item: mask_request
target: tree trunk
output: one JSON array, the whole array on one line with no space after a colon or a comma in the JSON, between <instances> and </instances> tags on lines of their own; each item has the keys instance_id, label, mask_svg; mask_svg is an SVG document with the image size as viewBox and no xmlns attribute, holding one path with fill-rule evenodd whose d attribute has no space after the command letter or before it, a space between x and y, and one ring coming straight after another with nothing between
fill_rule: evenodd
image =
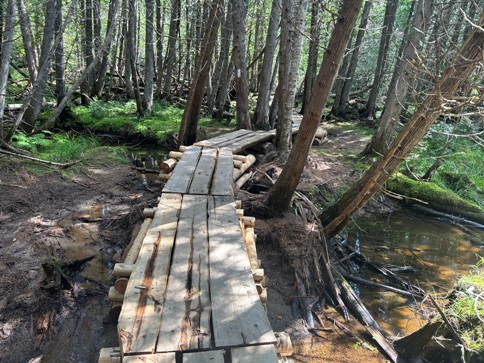
<instances>
[{"instance_id":1,"label":"tree trunk","mask_svg":"<svg viewBox=\"0 0 484 363\"><path fill-rule=\"evenodd\" d=\"M232 77L234 68L232 56L226 66L226 68L224 64L222 71L222 80L219 91L217 95L216 106L217 104L217 115L216 115L218 119L223 119L225 109L225 105L229 94L232 81Z\"/></svg>"},{"instance_id":2,"label":"tree trunk","mask_svg":"<svg viewBox=\"0 0 484 363\"><path fill-rule=\"evenodd\" d=\"M55 26L56 12L56 0L47 0L45 4L45 22L40 60L41 67L47 66L45 72L39 72L33 90L33 94L28 107L24 115L24 128L28 133L33 129L42 105L44 92L48 77L48 70L50 67L54 50L52 47Z\"/></svg>"},{"instance_id":3,"label":"tree trunk","mask_svg":"<svg viewBox=\"0 0 484 363\"><path fill-rule=\"evenodd\" d=\"M366 108L367 115L369 120L373 120L375 116L377 98L384 73L385 63L388 52L390 41L393 31L393 26L398 5L398 0L387 0L387 1L380 44L376 67L372 86Z\"/></svg>"},{"instance_id":4,"label":"tree trunk","mask_svg":"<svg viewBox=\"0 0 484 363\"><path fill-rule=\"evenodd\" d=\"M145 0L146 8L146 22L145 55L145 76L144 97L146 105L146 110L151 113L153 102L153 92L154 70L154 50L153 43L154 23L153 25L154 17L154 5L153 0Z\"/></svg>"},{"instance_id":5,"label":"tree trunk","mask_svg":"<svg viewBox=\"0 0 484 363\"><path fill-rule=\"evenodd\" d=\"M5 37L0 39L0 43L2 43L0 61L0 141L4 142L3 131L3 123L5 104L8 77L14 37L14 30L16 11L16 5L15 0L8 0L5 12L5 32L1 32L1 35Z\"/></svg>"},{"instance_id":6,"label":"tree trunk","mask_svg":"<svg viewBox=\"0 0 484 363\"><path fill-rule=\"evenodd\" d=\"M267 202L270 208L276 213L280 213L288 209L293 194L296 188L307 158L312 141L318 126L340 64L349 39L355 25L363 0L344 0L340 10L320 67L306 113L305 113L294 145L289 155L287 162L275 184L270 190L267 197Z\"/></svg>"},{"instance_id":7,"label":"tree trunk","mask_svg":"<svg viewBox=\"0 0 484 363\"><path fill-rule=\"evenodd\" d=\"M166 59L165 64L166 74L165 72L164 91L164 97L169 99L171 92L172 80L174 67L176 63L176 42L180 27L181 5L181 0L172 0L172 7L168 43L168 50Z\"/></svg>"},{"instance_id":8,"label":"tree trunk","mask_svg":"<svg viewBox=\"0 0 484 363\"><path fill-rule=\"evenodd\" d=\"M230 49L232 34L232 3L230 0L227 5L227 9L225 15L225 19L221 27L220 53L215 67L212 82L212 88L207 103L208 108L210 115L213 115L214 108L217 96L221 91L221 86L222 82L225 78L230 77L232 73L227 74L227 70L230 58Z\"/></svg>"},{"instance_id":9,"label":"tree trunk","mask_svg":"<svg viewBox=\"0 0 484 363\"><path fill-rule=\"evenodd\" d=\"M136 64L136 35L136 30L137 20L136 16L137 12L136 0L129 0L128 23L128 30L126 47L127 51L127 60L129 65L130 71L132 78L134 95L137 107L137 111L140 116L144 115L145 109L144 100L142 99L139 86L138 75Z\"/></svg>"},{"instance_id":10,"label":"tree trunk","mask_svg":"<svg viewBox=\"0 0 484 363\"><path fill-rule=\"evenodd\" d=\"M319 1L313 0L311 12L310 42L309 44L308 63L306 73L304 81L304 88L303 93L301 113L304 114L307 103L309 100L314 82L317 72L318 49L319 45L321 26L318 20L320 5Z\"/></svg>"},{"instance_id":11,"label":"tree trunk","mask_svg":"<svg viewBox=\"0 0 484 363\"><path fill-rule=\"evenodd\" d=\"M292 114L297 86L298 76L302 47L302 35L299 29L304 29L307 7L307 0L299 0L296 5L294 0L282 0L281 42L279 56L279 82L278 117L276 127L276 146L279 159L281 163L284 163L288 155L292 140Z\"/></svg>"},{"instance_id":12,"label":"tree trunk","mask_svg":"<svg viewBox=\"0 0 484 363\"><path fill-rule=\"evenodd\" d=\"M224 7L224 0L214 0L211 5L212 6L207 24L207 32L204 37L203 44L198 58L196 64L197 64L191 84L179 131L179 142L184 145L192 145L196 140L196 133L198 125L200 111L209 70L212 56Z\"/></svg>"},{"instance_id":13,"label":"tree trunk","mask_svg":"<svg viewBox=\"0 0 484 363\"><path fill-rule=\"evenodd\" d=\"M394 139L395 130L399 122L402 106L405 101L414 71L411 65L417 58L416 50L422 38L425 33L426 27L432 13L432 0L419 0L413 18L413 20L408 39L407 39L402 58L397 63L387 95L384 109L379 126L366 148L366 153L375 153L383 154Z\"/></svg>"},{"instance_id":14,"label":"tree trunk","mask_svg":"<svg viewBox=\"0 0 484 363\"><path fill-rule=\"evenodd\" d=\"M59 41L55 49L55 57L54 61L55 69L55 82L56 80L55 93L56 99L58 105L60 103L65 94L65 71L64 50L64 46L63 35L62 31L63 27L62 24L63 20L62 1L56 1L56 12L55 27L56 37L60 37Z\"/></svg>"},{"instance_id":15,"label":"tree trunk","mask_svg":"<svg viewBox=\"0 0 484 363\"><path fill-rule=\"evenodd\" d=\"M19 21L21 29L22 36L25 55L25 58L29 72L30 83L33 84L37 76L37 56L35 52L35 49L32 45L32 34L29 20L28 16L26 12L26 8L24 0L17 0L17 4L19 16Z\"/></svg>"},{"instance_id":16,"label":"tree trunk","mask_svg":"<svg viewBox=\"0 0 484 363\"><path fill-rule=\"evenodd\" d=\"M248 91L248 84L246 58L245 37L245 21L247 11L244 4L244 0L233 0L233 25L234 29L233 34L233 57L235 68L235 80L236 102L236 121L237 129L251 129L249 112Z\"/></svg>"},{"instance_id":17,"label":"tree trunk","mask_svg":"<svg viewBox=\"0 0 484 363\"><path fill-rule=\"evenodd\" d=\"M361 17L357 35L352 53L351 58L345 78L345 81L341 92L341 96L339 104L334 106L332 113L335 115L340 116L344 114L345 112L351 88L352 82L354 77L358 62L358 57L363 38L365 33L372 4L371 0L366 0Z\"/></svg>"},{"instance_id":18,"label":"tree trunk","mask_svg":"<svg viewBox=\"0 0 484 363\"><path fill-rule=\"evenodd\" d=\"M101 17L101 0L93 0L93 12L92 10L93 18L93 57L95 53L97 53L101 46L101 28L102 30L101 22L102 18ZM95 87L95 83L99 76L99 65L93 69L93 76L92 87L90 91L92 96L96 96Z\"/></svg>"},{"instance_id":19,"label":"tree trunk","mask_svg":"<svg viewBox=\"0 0 484 363\"><path fill-rule=\"evenodd\" d=\"M258 87L258 96L253 121L257 129L262 129L267 130L270 128L269 123L269 104L271 93L271 88L270 88L277 36L277 31L280 23L281 11L281 0L273 0L266 40L265 46L264 57L260 73Z\"/></svg>"},{"instance_id":20,"label":"tree trunk","mask_svg":"<svg viewBox=\"0 0 484 363\"><path fill-rule=\"evenodd\" d=\"M105 51L103 54L101 62L98 73L98 75L95 86L94 93L96 96L100 97L103 91L104 86L106 79L107 70L109 62L109 56L111 52L111 43L109 41ZM110 0L109 5L106 33L106 38L108 32L111 27L116 16L116 14L114 13L117 0ZM114 27L112 31L115 31L116 27ZM113 38L116 36L113 32Z\"/></svg>"},{"instance_id":21,"label":"tree trunk","mask_svg":"<svg viewBox=\"0 0 484 363\"><path fill-rule=\"evenodd\" d=\"M84 65L86 69L92 62L94 52L93 43L94 45L93 22L93 0L85 0L84 27L85 32L84 51L84 57L85 61ZM85 95L92 95L94 88L94 82L95 78L93 69L88 75L82 90L83 94L82 101L83 105L87 105L89 102Z\"/></svg>"},{"instance_id":22,"label":"tree trunk","mask_svg":"<svg viewBox=\"0 0 484 363\"><path fill-rule=\"evenodd\" d=\"M161 97L161 93L163 82L163 44L164 28L164 24L165 2L163 2L163 8L161 4L161 0L156 0L156 82L157 88L155 98L159 99Z\"/></svg>"},{"instance_id":23,"label":"tree trunk","mask_svg":"<svg viewBox=\"0 0 484 363\"><path fill-rule=\"evenodd\" d=\"M341 197L337 203L323 212L321 219L324 226L326 237L330 237L342 229L353 215L367 203L386 181L392 173L396 171L400 164L427 133L430 128L445 108L452 107L452 100L455 94L468 79L478 62L482 62L482 54L484 46L484 32L482 28L484 21L484 12L479 21L479 27L471 34L449 66L445 68L440 78L436 76L435 88L426 99L390 146L387 152L378 159L355 185Z\"/></svg>"}]
</instances>

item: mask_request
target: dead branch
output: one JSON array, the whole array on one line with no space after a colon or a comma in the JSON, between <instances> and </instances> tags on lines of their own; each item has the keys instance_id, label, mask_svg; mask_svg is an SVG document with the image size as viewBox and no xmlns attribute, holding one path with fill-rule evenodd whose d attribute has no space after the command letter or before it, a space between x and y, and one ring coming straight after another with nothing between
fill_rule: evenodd
<instances>
[{"instance_id":1,"label":"dead branch","mask_svg":"<svg viewBox=\"0 0 484 363\"><path fill-rule=\"evenodd\" d=\"M81 160L77 160L72 162L66 163L59 163L45 160L36 158L29 156L16 153L0 149L0 153L3 154L21 158L45 164L62 168L67 168L79 163L83 161Z\"/></svg>"}]
</instances>

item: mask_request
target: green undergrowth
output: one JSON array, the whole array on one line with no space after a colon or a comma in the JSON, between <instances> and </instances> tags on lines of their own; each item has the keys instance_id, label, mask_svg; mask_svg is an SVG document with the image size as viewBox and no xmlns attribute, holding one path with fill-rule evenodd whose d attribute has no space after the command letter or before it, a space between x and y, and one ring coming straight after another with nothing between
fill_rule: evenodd
<instances>
[{"instance_id":1,"label":"green undergrowth","mask_svg":"<svg viewBox=\"0 0 484 363\"><path fill-rule=\"evenodd\" d=\"M445 307L445 312L468 348L484 354L484 258L480 256L480 260L474 268L474 270L471 274L461 277L450 297L450 303Z\"/></svg>"},{"instance_id":2,"label":"green undergrowth","mask_svg":"<svg viewBox=\"0 0 484 363\"><path fill-rule=\"evenodd\" d=\"M149 142L161 145L168 135L174 133L178 132L183 113L183 109L171 105L167 103L154 103L153 107L151 112L142 117L137 116L135 102L131 100L126 102L116 101L108 101L110 102L98 101L93 102L88 106L81 106L73 108L73 112L76 116L80 124L95 133L107 133L135 138L142 138ZM199 123L199 128L218 127L222 125L209 119L202 118Z\"/></svg>"}]
</instances>

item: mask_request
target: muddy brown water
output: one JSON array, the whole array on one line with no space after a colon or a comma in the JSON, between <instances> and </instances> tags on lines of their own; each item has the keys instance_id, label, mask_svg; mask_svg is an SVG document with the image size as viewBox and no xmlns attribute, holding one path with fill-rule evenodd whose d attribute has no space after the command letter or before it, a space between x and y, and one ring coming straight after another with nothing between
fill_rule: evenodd
<instances>
[{"instance_id":1,"label":"muddy brown water","mask_svg":"<svg viewBox=\"0 0 484 363\"><path fill-rule=\"evenodd\" d=\"M440 220L419 214L411 210L405 210L386 214L371 214L361 216L348 226L346 231L347 243L373 261L401 266L412 266L418 273L406 273L401 275L424 289L429 293L444 294L452 289L453 285L462 275L469 274L480 257L484 255L484 229L473 228L455 224L445 220ZM425 324L427 318L418 307L419 301L377 288L351 283L376 319L388 333L397 336L408 334ZM362 271L362 277L373 279L377 275L367 275Z\"/></svg>"}]
</instances>

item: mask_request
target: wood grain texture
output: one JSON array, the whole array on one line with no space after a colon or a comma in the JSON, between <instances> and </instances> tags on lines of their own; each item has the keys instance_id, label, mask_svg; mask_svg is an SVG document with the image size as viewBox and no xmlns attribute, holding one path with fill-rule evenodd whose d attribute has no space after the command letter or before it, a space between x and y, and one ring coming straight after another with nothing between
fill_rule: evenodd
<instances>
[{"instance_id":1,"label":"wood grain texture","mask_svg":"<svg viewBox=\"0 0 484 363\"><path fill-rule=\"evenodd\" d=\"M243 129L241 129L225 134L206 140L194 143L194 146L207 147L218 148L219 146L218 145L225 143L229 140L234 140L244 136L252 133L252 131Z\"/></svg>"},{"instance_id":2,"label":"wood grain texture","mask_svg":"<svg viewBox=\"0 0 484 363\"><path fill-rule=\"evenodd\" d=\"M191 146L186 148L186 149L173 171L171 176L165 185L163 189L163 193L185 193L189 191L190 185L192 181L193 174L201 154L201 148L199 147Z\"/></svg>"},{"instance_id":3,"label":"wood grain texture","mask_svg":"<svg viewBox=\"0 0 484 363\"><path fill-rule=\"evenodd\" d=\"M129 356L125 356L123 359L123 363L176 363L175 353L173 352L174 353L153 354L145 355Z\"/></svg>"},{"instance_id":4,"label":"wood grain texture","mask_svg":"<svg viewBox=\"0 0 484 363\"><path fill-rule=\"evenodd\" d=\"M163 352L194 349L209 349L211 337L210 318L211 317L209 291L208 255L207 206L207 196L185 195L183 199L171 269L162 316L157 352Z\"/></svg>"},{"instance_id":5,"label":"wood grain texture","mask_svg":"<svg viewBox=\"0 0 484 363\"><path fill-rule=\"evenodd\" d=\"M217 156L217 149L203 149L200 158L196 167L193 173L192 182L189 189L189 194L199 194L208 195L210 190L213 175L215 168Z\"/></svg>"},{"instance_id":6,"label":"wood grain texture","mask_svg":"<svg viewBox=\"0 0 484 363\"><path fill-rule=\"evenodd\" d=\"M219 150L218 155L214 176L213 175L211 194L213 195L230 196L234 195L233 178L233 155L231 151L227 148L223 148Z\"/></svg>"},{"instance_id":7,"label":"wood grain texture","mask_svg":"<svg viewBox=\"0 0 484 363\"><path fill-rule=\"evenodd\" d=\"M183 354L183 363L224 363L224 350L215 350L213 351L197 352L191 353L187 353Z\"/></svg>"},{"instance_id":8,"label":"wood grain texture","mask_svg":"<svg viewBox=\"0 0 484 363\"><path fill-rule=\"evenodd\" d=\"M209 245L210 267L210 284L214 337L216 347L224 347L253 344L274 343L276 339L258 295L252 276L250 264L247 255L241 228L236 213L234 197L216 196L218 197L209 197Z\"/></svg>"},{"instance_id":9,"label":"wood grain texture","mask_svg":"<svg viewBox=\"0 0 484 363\"><path fill-rule=\"evenodd\" d=\"M152 223L143 242L137 261L135 269L131 275L126 291L118 325L121 349L124 354L132 352L143 353L150 353L156 350L156 343L160 324L161 312L167 281L171 257L177 226L182 197L178 194L163 194Z\"/></svg>"},{"instance_id":10,"label":"wood grain texture","mask_svg":"<svg viewBox=\"0 0 484 363\"><path fill-rule=\"evenodd\" d=\"M276 351L275 346L271 344L267 345L250 346L231 349L232 363L277 363L278 359Z\"/></svg>"}]
</instances>

